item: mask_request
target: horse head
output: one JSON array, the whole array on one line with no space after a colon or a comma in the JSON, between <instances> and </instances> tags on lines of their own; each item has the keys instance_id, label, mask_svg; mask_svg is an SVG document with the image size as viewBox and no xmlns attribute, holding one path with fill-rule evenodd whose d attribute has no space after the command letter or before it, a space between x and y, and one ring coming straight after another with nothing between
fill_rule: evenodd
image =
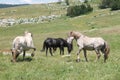
<instances>
[{"instance_id":1,"label":"horse head","mask_svg":"<svg viewBox=\"0 0 120 80\"><path fill-rule=\"evenodd\" d=\"M80 32L75 31L71 31L70 34L72 36L76 39L80 38L82 35Z\"/></svg>"},{"instance_id":2,"label":"horse head","mask_svg":"<svg viewBox=\"0 0 120 80\"><path fill-rule=\"evenodd\" d=\"M24 34L24 36L27 36L32 37L32 33L28 32L30 31L25 31Z\"/></svg>"},{"instance_id":3,"label":"horse head","mask_svg":"<svg viewBox=\"0 0 120 80\"><path fill-rule=\"evenodd\" d=\"M10 61L15 62L16 62L16 59L17 57L20 53L18 50L13 48L12 50L11 48L11 52L13 57L14 58Z\"/></svg>"},{"instance_id":4,"label":"horse head","mask_svg":"<svg viewBox=\"0 0 120 80\"><path fill-rule=\"evenodd\" d=\"M72 43L73 39L77 39L81 37L83 35L81 33L74 31L70 31L72 32L69 32L67 40L68 43Z\"/></svg>"}]
</instances>

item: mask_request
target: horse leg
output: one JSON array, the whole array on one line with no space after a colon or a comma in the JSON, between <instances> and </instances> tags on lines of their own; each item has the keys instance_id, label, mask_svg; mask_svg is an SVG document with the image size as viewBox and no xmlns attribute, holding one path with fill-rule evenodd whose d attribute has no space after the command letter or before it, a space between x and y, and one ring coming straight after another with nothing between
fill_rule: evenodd
<instances>
[{"instance_id":1,"label":"horse leg","mask_svg":"<svg viewBox=\"0 0 120 80\"><path fill-rule=\"evenodd\" d=\"M12 52L12 57L13 59L11 59L11 62L14 62L14 56L14 52ZM11 51L12 51L12 50L11 49Z\"/></svg>"},{"instance_id":2,"label":"horse leg","mask_svg":"<svg viewBox=\"0 0 120 80\"><path fill-rule=\"evenodd\" d=\"M98 49L95 49L96 54L97 54L95 62L97 62L99 59L101 55Z\"/></svg>"},{"instance_id":3,"label":"horse leg","mask_svg":"<svg viewBox=\"0 0 120 80\"><path fill-rule=\"evenodd\" d=\"M13 53L12 51L12 54L13 60L10 61L15 62L16 62L16 60L19 54L16 49Z\"/></svg>"},{"instance_id":4,"label":"horse leg","mask_svg":"<svg viewBox=\"0 0 120 80\"><path fill-rule=\"evenodd\" d=\"M84 55L86 62L88 62L87 57L86 51L87 50L83 49L84 53Z\"/></svg>"},{"instance_id":5,"label":"horse leg","mask_svg":"<svg viewBox=\"0 0 120 80\"><path fill-rule=\"evenodd\" d=\"M36 48L33 48L33 51L31 55L33 57L35 53L34 53L36 50Z\"/></svg>"},{"instance_id":6,"label":"horse leg","mask_svg":"<svg viewBox=\"0 0 120 80\"><path fill-rule=\"evenodd\" d=\"M64 54L64 47L61 47L62 53L63 56Z\"/></svg>"},{"instance_id":7,"label":"horse leg","mask_svg":"<svg viewBox=\"0 0 120 80\"><path fill-rule=\"evenodd\" d=\"M48 53L48 47L46 47L46 57Z\"/></svg>"},{"instance_id":8,"label":"horse leg","mask_svg":"<svg viewBox=\"0 0 120 80\"><path fill-rule=\"evenodd\" d=\"M68 54L70 54L70 52L71 52L69 48L67 47Z\"/></svg>"},{"instance_id":9,"label":"horse leg","mask_svg":"<svg viewBox=\"0 0 120 80\"><path fill-rule=\"evenodd\" d=\"M23 52L23 61L25 57L25 49Z\"/></svg>"},{"instance_id":10,"label":"horse leg","mask_svg":"<svg viewBox=\"0 0 120 80\"><path fill-rule=\"evenodd\" d=\"M105 63L108 57L108 55L104 54L104 61Z\"/></svg>"},{"instance_id":11,"label":"horse leg","mask_svg":"<svg viewBox=\"0 0 120 80\"><path fill-rule=\"evenodd\" d=\"M82 49L79 49L77 53L77 60L75 61L80 62L80 56L79 55Z\"/></svg>"},{"instance_id":12,"label":"horse leg","mask_svg":"<svg viewBox=\"0 0 120 80\"><path fill-rule=\"evenodd\" d=\"M64 48L63 47L59 47L60 51L60 55L64 55Z\"/></svg>"},{"instance_id":13,"label":"horse leg","mask_svg":"<svg viewBox=\"0 0 120 80\"><path fill-rule=\"evenodd\" d=\"M13 58L12 62L16 62L16 53L13 52L12 54Z\"/></svg>"},{"instance_id":14,"label":"horse leg","mask_svg":"<svg viewBox=\"0 0 120 80\"><path fill-rule=\"evenodd\" d=\"M13 56L13 62L16 62L17 58L19 55L19 53L15 54Z\"/></svg>"},{"instance_id":15,"label":"horse leg","mask_svg":"<svg viewBox=\"0 0 120 80\"><path fill-rule=\"evenodd\" d=\"M67 47L68 55L69 57L72 50L71 47Z\"/></svg>"},{"instance_id":16,"label":"horse leg","mask_svg":"<svg viewBox=\"0 0 120 80\"><path fill-rule=\"evenodd\" d=\"M104 55L104 61L105 63L108 57L109 51L109 50L110 49L101 49L101 51Z\"/></svg>"},{"instance_id":17,"label":"horse leg","mask_svg":"<svg viewBox=\"0 0 120 80\"><path fill-rule=\"evenodd\" d=\"M17 58L18 57L20 53L17 53L16 56L16 60Z\"/></svg>"},{"instance_id":18,"label":"horse leg","mask_svg":"<svg viewBox=\"0 0 120 80\"><path fill-rule=\"evenodd\" d=\"M59 47L60 53L61 56L61 47Z\"/></svg>"},{"instance_id":19,"label":"horse leg","mask_svg":"<svg viewBox=\"0 0 120 80\"><path fill-rule=\"evenodd\" d=\"M51 55L52 56L53 56L52 51L51 47L50 49L49 47L49 51Z\"/></svg>"},{"instance_id":20,"label":"horse leg","mask_svg":"<svg viewBox=\"0 0 120 80\"><path fill-rule=\"evenodd\" d=\"M108 57L108 56L104 50L105 49L101 49L101 51L104 55L104 62L106 62L106 60Z\"/></svg>"},{"instance_id":21,"label":"horse leg","mask_svg":"<svg viewBox=\"0 0 120 80\"><path fill-rule=\"evenodd\" d=\"M53 52L54 54L57 49L56 47L53 47Z\"/></svg>"}]
</instances>

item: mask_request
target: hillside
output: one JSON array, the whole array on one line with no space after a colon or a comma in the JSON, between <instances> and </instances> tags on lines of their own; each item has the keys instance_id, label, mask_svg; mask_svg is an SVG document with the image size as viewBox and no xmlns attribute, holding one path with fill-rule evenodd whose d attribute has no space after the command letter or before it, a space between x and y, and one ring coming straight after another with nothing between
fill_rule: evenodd
<instances>
[{"instance_id":1,"label":"hillside","mask_svg":"<svg viewBox=\"0 0 120 80\"><path fill-rule=\"evenodd\" d=\"M59 4L50 4L50 8L49 6L44 4L38 5L31 5L16 7L0 9L0 18L7 18L11 17L12 18L25 18L38 17L36 16L55 14L62 15L60 18L50 21L43 23L26 24L14 25L10 27L0 27L0 79L3 80L119 80L120 78L120 48L119 50L120 44L120 15L120 11L110 11L110 9L98 9L97 5L98 5L99 0L92 0L93 2L91 3L94 8L93 12L88 14L72 18L67 17L65 16L66 10L66 6L62 6ZM73 42L73 50L70 57L62 57L59 53L59 48L54 54L54 56L50 56L50 54L46 57L44 52L39 52L42 48L44 40L48 37L50 37L57 38L55 37L67 38L67 33L74 30L78 31L84 34L85 35L92 37L102 37L107 41L110 46L110 52L109 57L106 63L103 62L103 56L101 53L101 57L99 61L95 62L93 61L96 59L96 55L94 51L87 51L88 61L90 62L85 62L85 57L84 59L83 51L81 51L80 58L81 58L81 62L77 63L76 60L77 57L76 52L78 51L78 47L75 40ZM16 63L9 62L13 56L9 55L13 40L16 36L20 35L24 35L23 34L25 30L27 30L33 33L33 36L34 44L37 49L34 57L28 56L26 56L24 61L21 59L24 57L20 56L19 55L18 62ZM65 49L65 54L67 54L67 49ZM28 51L27 54L31 53L31 51ZM8 55L4 55L3 53L7 53Z\"/></svg>"},{"instance_id":2,"label":"hillside","mask_svg":"<svg viewBox=\"0 0 120 80\"><path fill-rule=\"evenodd\" d=\"M21 6L17 7L5 8L0 8L0 18L16 18L14 19L21 18L32 18L36 17L49 15L53 14L57 15L55 14L64 14L65 13L65 9L64 6L59 5L61 4L32 4L30 5Z\"/></svg>"},{"instance_id":3,"label":"hillside","mask_svg":"<svg viewBox=\"0 0 120 80\"><path fill-rule=\"evenodd\" d=\"M25 5L14 7L12 7L8 8L10 7L6 8L0 8L0 18L16 18L14 19L21 18L32 18L40 16L41 16L45 15L43 16L54 14L54 15L61 14L66 14L66 10L67 6L63 4L54 3L51 3L47 4L37 4ZM81 3L75 0L70 0L69 3L70 1L70 5L79 4ZM91 3L92 4L94 4L95 5L99 3L99 0L92 0Z\"/></svg>"},{"instance_id":4,"label":"hillside","mask_svg":"<svg viewBox=\"0 0 120 80\"><path fill-rule=\"evenodd\" d=\"M0 8L7 8L20 6L28 5L30 4L17 4L19 5L15 4L14 5L12 4L0 4Z\"/></svg>"}]
</instances>

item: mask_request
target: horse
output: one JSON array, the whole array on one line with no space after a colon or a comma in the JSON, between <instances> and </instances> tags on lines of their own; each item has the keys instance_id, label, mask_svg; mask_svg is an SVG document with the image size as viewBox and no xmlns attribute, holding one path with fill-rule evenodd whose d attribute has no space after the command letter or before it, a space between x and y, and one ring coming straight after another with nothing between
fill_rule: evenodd
<instances>
[{"instance_id":1,"label":"horse","mask_svg":"<svg viewBox=\"0 0 120 80\"><path fill-rule=\"evenodd\" d=\"M55 52L58 47L60 50L60 55L64 55L64 47L67 47L68 53L69 55L70 53L71 52L73 47L72 48L72 43L68 44L70 43L67 43L67 41L61 38L49 38L45 39L45 41L43 43L43 47L41 51L42 52L43 50L44 52L46 48L46 57L48 53L48 48L51 55L52 56L53 56L52 51L53 48L53 52L54 50Z\"/></svg>"},{"instance_id":2,"label":"horse","mask_svg":"<svg viewBox=\"0 0 120 80\"><path fill-rule=\"evenodd\" d=\"M110 53L110 48L108 44L103 38L99 37L90 37L86 36L79 32L75 31L72 31L68 33L68 35L67 42L70 43L73 41L74 38L77 42L77 46L78 44L79 49L77 53L77 60L75 61L79 62L80 60L80 59L79 55L82 49L84 51L84 55L86 62L87 60L88 62L86 53L87 51L85 50L93 51L94 50L96 52L97 56L96 57L96 61L99 60L100 56L101 56L100 51L104 54L104 61L105 63L108 57L109 51Z\"/></svg>"},{"instance_id":3,"label":"horse","mask_svg":"<svg viewBox=\"0 0 120 80\"><path fill-rule=\"evenodd\" d=\"M18 36L13 40L11 52L12 52L12 58L14 58L10 61L15 62L16 62L16 60L19 55L19 54L23 52L23 59L24 61L25 53L25 52L31 49L33 49L33 51L31 55L33 58L34 54L34 51L36 51L36 48L34 46L32 37L32 33L31 33L27 31L25 31L24 36Z\"/></svg>"}]
</instances>

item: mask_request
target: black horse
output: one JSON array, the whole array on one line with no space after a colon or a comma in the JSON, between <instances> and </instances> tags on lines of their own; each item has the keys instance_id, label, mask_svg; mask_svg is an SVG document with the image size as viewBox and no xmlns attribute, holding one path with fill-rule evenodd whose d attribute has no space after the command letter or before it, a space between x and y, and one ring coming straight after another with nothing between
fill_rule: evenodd
<instances>
[{"instance_id":1,"label":"black horse","mask_svg":"<svg viewBox=\"0 0 120 80\"><path fill-rule=\"evenodd\" d=\"M53 52L54 50L55 52L58 47L60 50L60 55L64 55L64 47L67 47L68 53L69 55L73 48L73 45L68 43L67 42L67 41L61 38L48 38L44 41L43 45L43 49L40 51L45 51L46 48L46 55L47 57L48 50L48 48L51 55L52 56L53 56L52 51L53 48Z\"/></svg>"}]
</instances>

